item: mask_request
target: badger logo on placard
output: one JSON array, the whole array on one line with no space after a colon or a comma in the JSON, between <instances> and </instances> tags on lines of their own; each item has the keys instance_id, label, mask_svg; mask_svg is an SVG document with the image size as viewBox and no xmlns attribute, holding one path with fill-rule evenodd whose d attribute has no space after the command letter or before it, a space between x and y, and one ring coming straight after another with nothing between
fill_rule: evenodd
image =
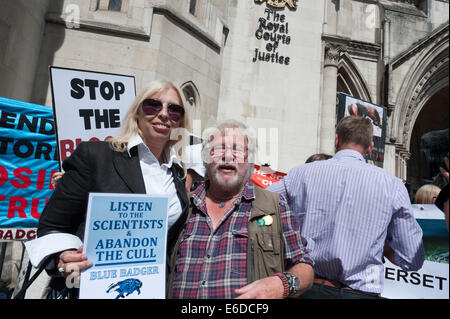
<instances>
[{"instance_id":1,"label":"badger logo on placard","mask_svg":"<svg viewBox=\"0 0 450 319\"><path fill-rule=\"evenodd\" d=\"M140 294L140 289L143 285L141 281L137 279L133 278L131 278L119 282L111 284L106 291L108 293L112 290L117 287L118 288L114 290L119 294L115 297L115 299L124 298L136 291Z\"/></svg>"}]
</instances>

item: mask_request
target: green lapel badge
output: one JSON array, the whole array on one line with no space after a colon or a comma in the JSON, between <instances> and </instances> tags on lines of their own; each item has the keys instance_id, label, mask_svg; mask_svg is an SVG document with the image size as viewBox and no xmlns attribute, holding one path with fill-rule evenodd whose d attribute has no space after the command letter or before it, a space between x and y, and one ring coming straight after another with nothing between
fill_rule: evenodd
<instances>
[{"instance_id":1,"label":"green lapel badge","mask_svg":"<svg viewBox=\"0 0 450 319\"><path fill-rule=\"evenodd\" d=\"M259 227L263 227L265 224L265 220L263 218L259 218L257 221L257 224Z\"/></svg>"},{"instance_id":2,"label":"green lapel badge","mask_svg":"<svg viewBox=\"0 0 450 319\"><path fill-rule=\"evenodd\" d=\"M262 217L257 220L257 225L260 227L269 226L273 223L273 219L272 216L268 215Z\"/></svg>"}]
</instances>

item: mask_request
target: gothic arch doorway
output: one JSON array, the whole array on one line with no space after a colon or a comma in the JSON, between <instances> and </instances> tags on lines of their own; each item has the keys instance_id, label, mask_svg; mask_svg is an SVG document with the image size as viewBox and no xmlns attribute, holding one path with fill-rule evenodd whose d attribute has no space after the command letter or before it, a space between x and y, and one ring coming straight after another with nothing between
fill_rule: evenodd
<instances>
[{"instance_id":1,"label":"gothic arch doorway","mask_svg":"<svg viewBox=\"0 0 450 319\"><path fill-rule=\"evenodd\" d=\"M449 85L448 84L439 90L424 104L417 117L413 127L410 142L410 157L407 168L407 179L410 184L410 190L411 194L415 193L419 187L425 184L433 183L441 187L445 185L439 172L439 167L442 166L443 160L448 151L449 133Z\"/></svg>"},{"instance_id":2,"label":"gothic arch doorway","mask_svg":"<svg viewBox=\"0 0 450 319\"><path fill-rule=\"evenodd\" d=\"M411 197L420 186L431 181L436 171L439 167L439 162L445 154L441 150L438 156L435 144L429 141L437 134L442 134L446 132L436 133L448 128L449 103L448 99L449 77L449 52L448 23L436 29L431 35L419 41L392 60L390 66L393 79L395 74L403 79L397 93L389 97L390 102L393 108L390 125L390 139L395 145L396 158L395 175L407 182ZM407 62L407 73L401 74L402 67ZM446 147L448 150L448 130L446 136Z\"/></svg>"}]
</instances>

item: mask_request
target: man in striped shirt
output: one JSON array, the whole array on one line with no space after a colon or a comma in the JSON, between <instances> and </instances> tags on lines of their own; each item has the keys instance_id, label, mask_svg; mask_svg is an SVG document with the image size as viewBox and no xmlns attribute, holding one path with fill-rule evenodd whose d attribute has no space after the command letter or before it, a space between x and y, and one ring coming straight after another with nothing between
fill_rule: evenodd
<instances>
[{"instance_id":1,"label":"man in striped shirt","mask_svg":"<svg viewBox=\"0 0 450 319\"><path fill-rule=\"evenodd\" d=\"M220 125L209 134L205 132L209 139L204 139L203 156L207 173L207 181L201 183L191 196L192 210L172 255L169 295L172 298L227 298L277 298L297 296L312 286L313 274L313 262L305 247L305 242L298 232L298 221L291 212L286 202L277 195L256 187L249 178L253 167L252 160L255 150L254 138L247 134L245 126L237 121L227 121ZM270 214L274 212L269 209L257 221L261 231L255 243L249 227L250 222L254 222L253 211L257 207L255 203L259 195L263 198L273 199L273 206L263 203L264 208L272 208L279 211L280 220L275 214L273 220ZM248 265L249 260L258 260L257 268L267 259L248 257L260 254L269 254L271 263L268 271L254 281L251 279L254 272ZM269 231L269 226L276 226L281 219L281 232L275 235ZM253 243L262 249L253 250ZM278 264L277 271L271 271ZM284 256L283 260L276 256Z\"/></svg>"},{"instance_id":2,"label":"man in striped shirt","mask_svg":"<svg viewBox=\"0 0 450 319\"><path fill-rule=\"evenodd\" d=\"M300 222L300 233L307 239L310 252L315 262L315 277L313 288L302 296L306 298L365 298L378 297L382 290L384 270L383 255L404 270L409 271L421 269L424 259L424 252L422 240L422 230L414 218L408 193L401 180L380 168L366 163L364 157L371 153L373 130L370 120L355 116L349 116L340 121L336 129L335 145L336 153L331 159L302 165L291 170L284 179L270 186L268 190L281 194L287 201Z\"/></svg>"}]
</instances>

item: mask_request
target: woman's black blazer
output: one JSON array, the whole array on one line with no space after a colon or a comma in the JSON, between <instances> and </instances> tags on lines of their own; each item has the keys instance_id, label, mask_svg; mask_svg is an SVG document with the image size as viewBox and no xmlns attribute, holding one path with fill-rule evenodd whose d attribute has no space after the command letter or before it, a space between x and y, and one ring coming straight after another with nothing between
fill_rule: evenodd
<instances>
[{"instance_id":1,"label":"woman's black blazer","mask_svg":"<svg viewBox=\"0 0 450 319\"><path fill-rule=\"evenodd\" d=\"M139 161L137 147L130 149L131 156L126 152L119 152L113 151L108 142L81 142L70 157L63 162L63 168L65 173L59 182L52 196L45 207L39 221L37 233L38 237L55 232L70 233L82 238L84 231L85 216L89 192L120 193L128 193L145 194L145 186ZM170 252L185 221L188 209L188 200L183 177L184 173L181 167L174 163L171 168L177 193L182 209L182 213L179 219L169 230L167 247Z\"/></svg>"}]
</instances>

